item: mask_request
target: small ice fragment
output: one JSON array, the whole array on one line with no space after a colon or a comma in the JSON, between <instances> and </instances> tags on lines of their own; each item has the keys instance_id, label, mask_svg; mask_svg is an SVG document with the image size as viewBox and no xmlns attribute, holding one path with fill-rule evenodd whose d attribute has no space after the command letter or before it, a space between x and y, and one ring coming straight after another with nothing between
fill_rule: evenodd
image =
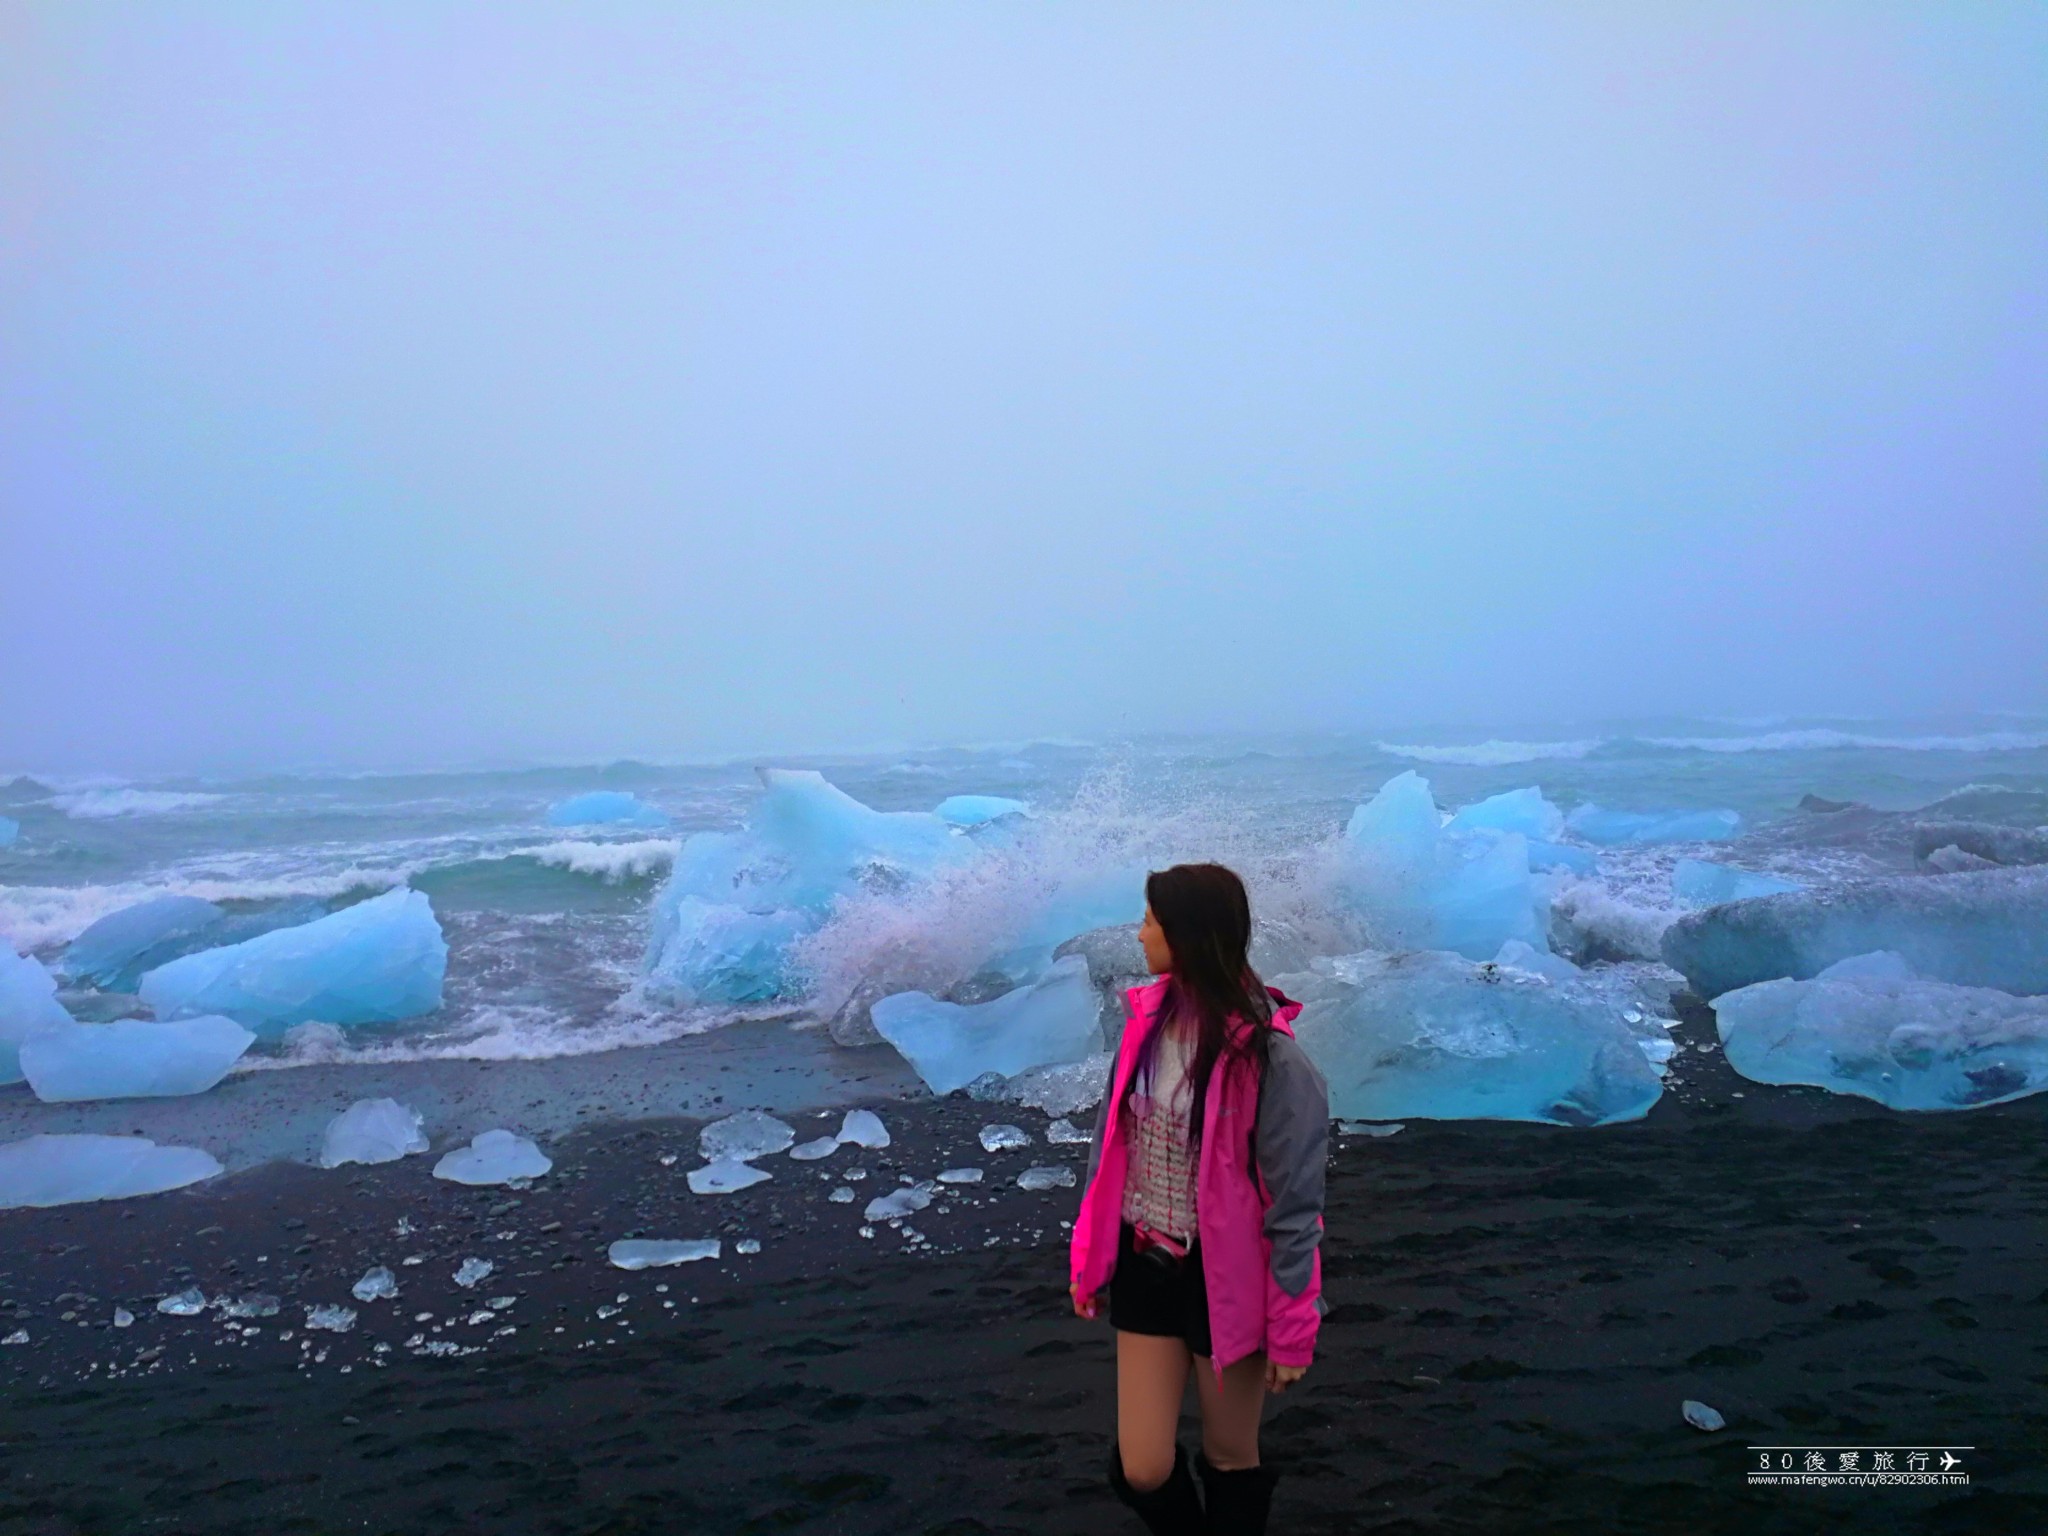
<instances>
[{"instance_id":1,"label":"small ice fragment","mask_svg":"<svg viewBox=\"0 0 2048 1536\"><path fill-rule=\"evenodd\" d=\"M1337 1123L1339 1134L1346 1135L1390 1136L1405 1128L1405 1122L1384 1123L1353 1119L1340 1119Z\"/></svg>"},{"instance_id":2,"label":"small ice fragment","mask_svg":"<svg viewBox=\"0 0 2048 1536\"><path fill-rule=\"evenodd\" d=\"M754 1255L761 1252L761 1244L758 1239L750 1238L742 1238L735 1243L735 1252L742 1255Z\"/></svg>"},{"instance_id":3,"label":"small ice fragment","mask_svg":"<svg viewBox=\"0 0 2048 1536\"><path fill-rule=\"evenodd\" d=\"M792 1159L800 1161L813 1161L829 1157L838 1149L840 1142L838 1138L826 1136L799 1145L791 1149L789 1155Z\"/></svg>"},{"instance_id":4,"label":"small ice fragment","mask_svg":"<svg viewBox=\"0 0 2048 1536\"><path fill-rule=\"evenodd\" d=\"M0 1345L13 1346L27 1344L31 1339L25 1329L17 1329L0 1340Z\"/></svg>"},{"instance_id":5,"label":"small ice fragment","mask_svg":"<svg viewBox=\"0 0 2048 1536\"><path fill-rule=\"evenodd\" d=\"M1057 1188L1071 1188L1077 1183L1073 1169L1066 1166L1033 1166L1019 1175L1016 1182L1019 1188L1029 1191L1039 1191Z\"/></svg>"},{"instance_id":6,"label":"small ice fragment","mask_svg":"<svg viewBox=\"0 0 2048 1536\"><path fill-rule=\"evenodd\" d=\"M493 1261L471 1257L464 1259L453 1277L455 1283L465 1288L472 1288L494 1272Z\"/></svg>"},{"instance_id":7,"label":"small ice fragment","mask_svg":"<svg viewBox=\"0 0 2048 1536\"><path fill-rule=\"evenodd\" d=\"M902 1187L870 1201L864 1210L864 1220L869 1223L893 1220L923 1209L930 1204L933 1197L933 1188L929 1181Z\"/></svg>"},{"instance_id":8,"label":"small ice fragment","mask_svg":"<svg viewBox=\"0 0 2048 1536\"><path fill-rule=\"evenodd\" d=\"M851 1187L842 1185L834 1189L828 1197L829 1203L852 1203L856 1197Z\"/></svg>"},{"instance_id":9,"label":"small ice fragment","mask_svg":"<svg viewBox=\"0 0 2048 1536\"><path fill-rule=\"evenodd\" d=\"M666 1266L721 1257L721 1240L714 1238L689 1240L623 1240L612 1243L608 1250L609 1261L617 1268L632 1270Z\"/></svg>"},{"instance_id":10,"label":"small ice fragment","mask_svg":"<svg viewBox=\"0 0 2048 1536\"><path fill-rule=\"evenodd\" d=\"M394 1274L387 1266L377 1266L368 1270L353 1286L352 1293L357 1301L366 1302L397 1298L399 1291Z\"/></svg>"},{"instance_id":11,"label":"small ice fragment","mask_svg":"<svg viewBox=\"0 0 2048 1536\"><path fill-rule=\"evenodd\" d=\"M117 1306L114 1310L112 1321L112 1325L117 1328L126 1328L132 1326L135 1320L134 1315L124 1307Z\"/></svg>"},{"instance_id":12,"label":"small ice fragment","mask_svg":"<svg viewBox=\"0 0 2048 1536\"><path fill-rule=\"evenodd\" d=\"M1712 1407L1693 1399L1685 1399L1682 1404L1683 1417L1687 1423L1700 1430L1711 1432L1725 1428L1725 1418Z\"/></svg>"},{"instance_id":13,"label":"small ice fragment","mask_svg":"<svg viewBox=\"0 0 2048 1536\"><path fill-rule=\"evenodd\" d=\"M394 1233L401 1237L411 1235L415 1229L409 1217L401 1216L394 1227Z\"/></svg>"},{"instance_id":14,"label":"small ice fragment","mask_svg":"<svg viewBox=\"0 0 2048 1536\"><path fill-rule=\"evenodd\" d=\"M678 1161L678 1154L672 1153L664 1153L657 1159L660 1165L666 1167L673 1167Z\"/></svg>"},{"instance_id":15,"label":"small ice fragment","mask_svg":"<svg viewBox=\"0 0 2048 1536\"><path fill-rule=\"evenodd\" d=\"M262 1293L250 1293L232 1301L222 1298L218 1304L224 1316L232 1318L260 1318L278 1315L281 1304L279 1297Z\"/></svg>"},{"instance_id":16,"label":"small ice fragment","mask_svg":"<svg viewBox=\"0 0 2048 1536\"><path fill-rule=\"evenodd\" d=\"M1029 1134L1018 1126L1006 1124L990 1124L983 1127L978 1135L983 1149L990 1153L1027 1146L1030 1142Z\"/></svg>"},{"instance_id":17,"label":"small ice fragment","mask_svg":"<svg viewBox=\"0 0 2048 1536\"><path fill-rule=\"evenodd\" d=\"M211 1016L171 1021L122 1020L101 1024L73 1025L36 1032L19 1045L20 1068L37 1097L45 1103L193 1095L214 1087L257 1037L230 1018Z\"/></svg>"},{"instance_id":18,"label":"small ice fragment","mask_svg":"<svg viewBox=\"0 0 2048 1536\"><path fill-rule=\"evenodd\" d=\"M1086 1144L1092 1141L1092 1133L1075 1125L1068 1119L1062 1117L1052 1121L1048 1127L1046 1137L1049 1144L1058 1145Z\"/></svg>"},{"instance_id":19,"label":"small ice fragment","mask_svg":"<svg viewBox=\"0 0 2048 1536\"><path fill-rule=\"evenodd\" d=\"M166 1296L157 1303L157 1312L165 1314L179 1316L191 1316L200 1314L206 1309L207 1301L204 1293L195 1285L173 1295Z\"/></svg>"},{"instance_id":20,"label":"small ice fragment","mask_svg":"<svg viewBox=\"0 0 2048 1536\"><path fill-rule=\"evenodd\" d=\"M700 1153L709 1162L728 1160L741 1162L782 1152L790 1147L796 1138L794 1128L774 1116L755 1110L745 1110L706 1125L700 1133Z\"/></svg>"},{"instance_id":21,"label":"small ice fragment","mask_svg":"<svg viewBox=\"0 0 2048 1536\"><path fill-rule=\"evenodd\" d=\"M318 1163L325 1169L349 1163L380 1164L429 1150L429 1142L423 1131L423 1115L389 1097L356 1101L328 1122Z\"/></svg>"},{"instance_id":22,"label":"small ice fragment","mask_svg":"<svg viewBox=\"0 0 2048 1536\"><path fill-rule=\"evenodd\" d=\"M949 1184L980 1183L983 1178L983 1170L977 1167L962 1167L944 1170L936 1176L939 1182Z\"/></svg>"},{"instance_id":23,"label":"small ice fragment","mask_svg":"<svg viewBox=\"0 0 2048 1536\"><path fill-rule=\"evenodd\" d=\"M352 1330L357 1316L353 1309L337 1305L324 1304L306 1307L306 1327L310 1330L327 1331L342 1333Z\"/></svg>"},{"instance_id":24,"label":"small ice fragment","mask_svg":"<svg viewBox=\"0 0 2048 1536\"><path fill-rule=\"evenodd\" d=\"M861 1167L855 1167L845 1171L842 1176L849 1182L858 1182L867 1178L867 1171Z\"/></svg>"},{"instance_id":25,"label":"small ice fragment","mask_svg":"<svg viewBox=\"0 0 2048 1536\"><path fill-rule=\"evenodd\" d=\"M491 1308L502 1311L515 1305L518 1299L515 1295L492 1297L488 1303Z\"/></svg>"},{"instance_id":26,"label":"small ice fragment","mask_svg":"<svg viewBox=\"0 0 2048 1536\"><path fill-rule=\"evenodd\" d=\"M515 1180L533 1178L547 1173L553 1165L532 1140L503 1129L492 1129L475 1136L467 1148L458 1148L444 1155L432 1170L435 1177L472 1186L510 1183Z\"/></svg>"},{"instance_id":27,"label":"small ice fragment","mask_svg":"<svg viewBox=\"0 0 2048 1536\"><path fill-rule=\"evenodd\" d=\"M873 1149L885 1148L890 1145L891 1138L880 1117L871 1110L861 1108L848 1111L836 1138L840 1143L850 1143Z\"/></svg>"},{"instance_id":28,"label":"small ice fragment","mask_svg":"<svg viewBox=\"0 0 2048 1536\"><path fill-rule=\"evenodd\" d=\"M691 1192L702 1195L731 1193L770 1179L771 1175L743 1161L732 1159L718 1159L688 1173L687 1178Z\"/></svg>"}]
</instances>

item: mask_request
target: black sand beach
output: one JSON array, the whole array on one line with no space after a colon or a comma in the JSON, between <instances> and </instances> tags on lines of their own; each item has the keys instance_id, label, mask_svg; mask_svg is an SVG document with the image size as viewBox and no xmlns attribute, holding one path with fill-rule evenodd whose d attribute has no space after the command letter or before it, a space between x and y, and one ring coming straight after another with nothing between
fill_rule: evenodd
<instances>
[{"instance_id":1,"label":"black sand beach","mask_svg":"<svg viewBox=\"0 0 2048 1536\"><path fill-rule=\"evenodd\" d=\"M0 1332L28 1339L0 1350L0 1530L55 1536L139 1532L1124 1532L1138 1529L1101 1480L1113 1413L1110 1333L1068 1312L1064 1228L1077 1192L1015 1189L1025 1166L1084 1163L1086 1147L1044 1145L1045 1115L957 1099L874 1103L895 1142L808 1165L772 1158L773 1181L725 1198L688 1193L698 1120L591 1125L552 1144L557 1170L526 1191L465 1190L430 1178L431 1158L330 1172L278 1163L156 1199L0 1215ZM2048 1530L2048 1105L2037 1099L1954 1115L1903 1115L1821 1093L1743 1085L1715 1055L1687 1051L1673 1063L1675 1088L1643 1122L1585 1131L1502 1123L1412 1123L1397 1135L1334 1140L1325 1270L1331 1306L1316 1367L1268 1411L1267 1458L1283 1471L1273 1529L1336 1532L2036 1532ZM1968 1487L1842 1489L1745 1487L1748 1444L1970 1445ZM859 1235L867 1198L963 1163L988 1173L897 1226ZM605 1262L611 1240L632 1236L725 1238L720 1260L629 1274ZM154 1299L187 1286L280 1297L275 1317L161 1316ZM397 1301L352 1302L348 1287L380 1262L399 1277ZM992 1119L1026 1126L1032 1147L988 1155L974 1133ZM305 1306L353 1306L351 1332L307 1332ZM1706 1435L1680 1419L1689 1396L1719 1409L1728 1427ZM495 1266L472 1290L451 1279L468 1256ZM857 1203L827 1197L858 1164ZM1711 1041L1711 1022L1692 1013L1681 1037ZM785 1114L806 1135L838 1115Z\"/></svg>"}]
</instances>

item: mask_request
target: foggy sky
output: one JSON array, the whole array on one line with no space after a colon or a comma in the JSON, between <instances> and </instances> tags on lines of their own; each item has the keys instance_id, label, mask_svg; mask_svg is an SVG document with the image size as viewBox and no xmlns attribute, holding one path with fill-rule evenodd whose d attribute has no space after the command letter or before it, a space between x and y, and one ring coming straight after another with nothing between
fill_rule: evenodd
<instances>
[{"instance_id":1,"label":"foggy sky","mask_svg":"<svg viewBox=\"0 0 2048 1536\"><path fill-rule=\"evenodd\" d=\"M657 757L1183 729L1372 728L1382 722L2048 708L2048 20L2039 5L773 5L14 5L0 9L0 768L125 771Z\"/></svg>"}]
</instances>

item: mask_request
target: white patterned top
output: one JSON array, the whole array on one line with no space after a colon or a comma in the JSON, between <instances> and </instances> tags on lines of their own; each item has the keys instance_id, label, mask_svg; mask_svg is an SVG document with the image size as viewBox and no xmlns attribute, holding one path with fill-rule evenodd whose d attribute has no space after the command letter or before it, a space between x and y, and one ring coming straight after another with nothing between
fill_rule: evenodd
<instances>
[{"instance_id":1,"label":"white patterned top","mask_svg":"<svg viewBox=\"0 0 2048 1536\"><path fill-rule=\"evenodd\" d=\"M1121 1214L1125 1221L1138 1222L1191 1246L1196 1233L1196 1155L1189 1143L1193 1038L1169 1027L1159 1041L1149 1082L1139 1084L1131 1102L1134 1125Z\"/></svg>"}]
</instances>

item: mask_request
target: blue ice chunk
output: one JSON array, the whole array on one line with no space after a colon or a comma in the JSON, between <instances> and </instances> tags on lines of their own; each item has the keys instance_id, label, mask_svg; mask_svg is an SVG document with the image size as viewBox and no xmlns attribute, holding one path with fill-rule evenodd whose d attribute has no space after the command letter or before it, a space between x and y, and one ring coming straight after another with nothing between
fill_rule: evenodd
<instances>
[{"instance_id":1,"label":"blue ice chunk","mask_svg":"<svg viewBox=\"0 0 2048 1536\"><path fill-rule=\"evenodd\" d=\"M106 1023L77 1024L36 1034L20 1046L20 1066L36 1096L46 1103L186 1095L204 1092L216 1085L255 1040L254 1034L228 1018L208 1016L161 1022L128 1019Z\"/></svg>"},{"instance_id":2,"label":"blue ice chunk","mask_svg":"<svg viewBox=\"0 0 2048 1536\"><path fill-rule=\"evenodd\" d=\"M1943 1111L1975 1108L2023 1097L2048 1089L2048 1000L1900 975L1896 954L1863 966L1848 960L1809 980L1775 979L1724 992L1713 1004L1726 1059L1736 1071L1757 1082L1816 1086L1873 1100L1899 1110Z\"/></svg>"},{"instance_id":3,"label":"blue ice chunk","mask_svg":"<svg viewBox=\"0 0 2048 1536\"><path fill-rule=\"evenodd\" d=\"M947 798L936 807L933 814L950 825L958 827L976 827L1005 816L1031 814L1025 802L1003 797L979 795L955 795Z\"/></svg>"},{"instance_id":4,"label":"blue ice chunk","mask_svg":"<svg viewBox=\"0 0 2048 1536\"><path fill-rule=\"evenodd\" d=\"M398 889L298 927L280 929L238 944L191 954L144 974L138 992L161 1019L220 1012L268 1036L312 1019L343 1026L400 1020L433 1011L441 1005L448 949L428 898L418 891Z\"/></svg>"},{"instance_id":5,"label":"blue ice chunk","mask_svg":"<svg viewBox=\"0 0 2048 1536\"><path fill-rule=\"evenodd\" d=\"M221 1174L223 1166L206 1151L190 1147L160 1146L146 1137L87 1134L41 1134L0 1146L0 1208L45 1207L150 1194L177 1188Z\"/></svg>"},{"instance_id":6,"label":"blue ice chunk","mask_svg":"<svg viewBox=\"0 0 2048 1536\"><path fill-rule=\"evenodd\" d=\"M1507 940L1519 939L1540 950L1547 950L1548 902L1530 874L1527 838L1518 832L1485 827L1455 833L1443 825L1426 780L1411 770L1391 778L1371 801L1357 808L1347 825L1341 881L1346 897L1364 918L1376 941L1390 949L1450 949L1477 961L1492 957Z\"/></svg>"},{"instance_id":7,"label":"blue ice chunk","mask_svg":"<svg viewBox=\"0 0 2048 1536\"><path fill-rule=\"evenodd\" d=\"M1741 819L1736 811L1723 809L1642 813L1608 810L1590 803L1575 808L1566 819L1566 828L1585 841L1602 846L1635 845L1701 841L1722 841L1734 836Z\"/></svg>"},{"instance_id":8,"label":"blue ice chunk","mask_svg":"<svg viewBox=\"0 0 2048 1536\"><path fill-rule=\"evenodd\" d=\"M554 826L617 825L652 828L669 826L669 817L659 809L642 801L632 794L618 791L595 791L576 795L552 804L547 811L547 823Z\"/></svg>"},{"instance_id":9,"label":"blue ice chunk","mask_svg":"<svg viewBox=\"0 0 2048 1536\"><path fill-rule=\"evenodd\" d=\"M744 1003L781 997L790 983L786 963L789 944L820 926L836 902L859 892L908 888L951 860L974 856L974 843L931 812L876 812L827 782L814 770L762 770L764 793L739 833L697 833L686 840L653 906L650 940L643 964L650 993L684 1003Z\"/></svg>"},{"instance_id":10,"label":"blue ice chunk","mask_svg":"<svg viewBox=\"0 0 2048 1536\"><path fill-rule=\"evenodd\" d=\"M1528 859L1531 870L1542 872L1561 870L1580 875L1594 875L1597 871L1597 858L1590 850L1539 839L1529 839L1528 844Z\"/></svg>"},{"instance_id":11,"label":"blue ice chunk","mask_svg":"<svg viewBox=\"0 0 2048 1536\"><path fill-rule=\"evenodd\" d=\"M17 840L20 829L19 821L0 815L0 848L12 846Z\"/></svg>"},{"instance_id":12,"label":"blue ice chunk","mask_svg":"<svg viewBox=\"0 0 2048 1536\"><path fill-rule=\"evenodd\" d=\"M0 942L0 1085L23 1080L18 1058L19 1048L26 1040L43 1031L70 1027L75 1021L56 999L56 981L40 962L31 957L17 956L11 946Z\"/></svg>"},{"instance_id":13,"label":"blue ice chunk","mask_svg":"<svg viewBox=\"0 0 2048 1536\"><path fill-rule=\"evenodd\" d=\"M449 1151L438 1161L432 1172L436 1178L474 1186L505 1184L517 1179L531 1179L548 1173L554 1165L532 1140L504 1129L492 1129L476 1135L468 1146Z\"/></svg>"},{"instance_id":14,"label":"blue ice chunk","mask_svg":"<svg viewBox=\"0 0 2048 1536\"><path fill-rule=\"evenodd\" d=\"M67 977L107 988L125 971L155 950L166 950L206 932L222 921L226 912L214 903L186 895L162 895L128 906L95 921L73 940L62 957L59 968ZM177 955L164 952L154 963L163 963Z\"/></svg>"},{"instance_id":15,"label":"blue ice chunk","mask_svg":"<svg viewBox=\"0 0 2048 1536\"><path fill-rule=\"evenodd\" d=\"M424 1133L422 1113L393 1099L386 1097L356 1101L334 1118L326 1128L318 1161L322 1168L332 1168L349 1163L380 1164L429 1150L429 1141Z\"/></svg>"},{"instance_id":16,"label":"blue ice chunk","mask_svg":"<svg viewBox=\"0 0 2048 1536\"><path fill-rule=\"evenodd\" d=\"M815 771L767 769L761 772L766 792L750 817L749 830L784 865L780 905L822 910L836 898L861 888L882 888L927 874L968 847L948 824L929 812L877 812L831 784Z\"/></svg>"},{"instance_id":17,"label":"blue ice chunk","mask_svg":"<svg viewBox=\"0 0 2048 1536\"><path fill-rule=\"evenodd\" d=\"M1692 859L1679 859L1672 874L1672 892L1680 903L1694 907L1705 907L1727 902L1802 890L1804 886L1800 883L1715 863Z\"/></svg>"},{"instance_id":18,"label":"blue ice chunk","mask_svg":"<svg viewBox=\"0 0 2048 1536\"><path fill-rule=\"evenodd\" d=\"M1318 964L1319 974L1288 977L1287 990L1306 1004L1296 1023L1296 1035L1327 1081L1331 1115L1355 1120L1498 1119L1584 1126L1640 1119L1663 1092L1658 1060L1671 1054L1668 1036L1642 1009L1643 996L1634 978L1543 976L1515 966L1474 964L1453 953L1427 951L1389 956L1364 953ZM1533 960L1534 950L1519 952L1524 964Z\"/></svg>"},{"instance_id":19,"label":"blue ice chunk","mask_svg":"<svg viewBox=\"0 0 2048 1536\"><path fill-rule=\"evenodd\" d=\"M1684 974L1693 991L1710 1000L1727 991L1772 978L1809 979L1833 963L1879 950L1894 951L1924 978L2027 995L2048 993L2048 865L1949 874L1897 876L1854 881L1820 890L1792 892L1717 906L1683 915L1664 932L1661 948L1666 963Z\"/></svg>"},{"instance_id":20,"label":"blue ice chunk","mask_svg":"<svg viewBox=\"0 0 2048 1536\"><path fill-rule=\"evenodd\" d=\"M1564 813L1544 796L1540 788L1532 786L1499 794L1464 807L1453 816L1446 828L1453 832L1484 830L1520 833L1533 840L1554 841L1564 828Z\"/></svg>"},{"instance_id":21,"label":"blue ice chunk","mask_svg":"<svg viewBox=\"0 0 2048 1536\"><path fill-rule=\"evenodd\" d=\"M654 933L646 965L648 994L684 1006L707 1004L744 1004L771 1000L781 995L786 983L787 946L816 926L816 919L807 913L787 910L757 913L735 904L710 902L691 894L657 901Z\"/></svg>"},{"instance_id":22,"label":"blue ice chunk","mask_svg":"<svg viewBox=\"0 0 2048 1536\"><path fill-rule=\"evenodd\" d=\"M978 1005L947 1003L922 992L897 993L875 1002L870 1013L876 1030L903 1055L934 1093L946 1094L989 1072L1008 1077L1033 1067L1081 1060L1100 1048L1099 1004L1084 957L1072 954L1054 963L1044 980Z\"/></svg>"}]
</instances>

